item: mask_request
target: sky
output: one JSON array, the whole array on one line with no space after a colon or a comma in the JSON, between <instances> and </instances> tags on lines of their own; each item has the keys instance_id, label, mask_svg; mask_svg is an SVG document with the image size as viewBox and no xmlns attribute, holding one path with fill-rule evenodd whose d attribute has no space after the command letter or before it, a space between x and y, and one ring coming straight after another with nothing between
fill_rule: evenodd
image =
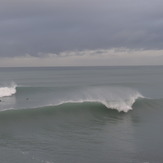
<instances>
[{"instance_id":1,"label":"sky","mask_svg":"<svg viewBox=\"0 0 163 163\"><path fill-rule=\"evenodd\" d=\"M0 0L0 67L27 66L91 66L136 65L163 65L163 0L11 0Z\"/></svg>"}]
</instances>

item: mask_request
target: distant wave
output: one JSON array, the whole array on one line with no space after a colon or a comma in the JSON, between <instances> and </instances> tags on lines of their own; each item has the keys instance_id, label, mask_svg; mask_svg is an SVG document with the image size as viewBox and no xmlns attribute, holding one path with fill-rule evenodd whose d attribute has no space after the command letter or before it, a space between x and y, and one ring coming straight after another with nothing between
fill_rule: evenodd
<instances>
[{"instance_id":1,"label":"distant wave","mask_svg":"<svg viewBox=\"0 0 163 163\"><path fill-rule=\"evenodd\" d=\"M4 97L11 96L16 93L16 89L17 85L14 83L12 83L8 86L3 86L1 87L0 85L0 97Z\"/></svg>"}]
</instances>

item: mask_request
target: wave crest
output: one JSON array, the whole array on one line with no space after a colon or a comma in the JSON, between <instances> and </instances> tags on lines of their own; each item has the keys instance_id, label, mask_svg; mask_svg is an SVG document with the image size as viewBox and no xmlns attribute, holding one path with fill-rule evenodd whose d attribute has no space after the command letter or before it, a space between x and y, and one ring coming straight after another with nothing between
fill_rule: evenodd
<instances>
[{"instance_id":1,"label":"wave crest","mask_svg":"<svg viewBox=\"0 0 163 163\"><path fill-rule=\"evenodd\" d=\"M0 97L4 97L11 96L16 93L16 89L17 85L14 83L13 83L9 86L0 87Z\"/></svg>"}]
</instances>

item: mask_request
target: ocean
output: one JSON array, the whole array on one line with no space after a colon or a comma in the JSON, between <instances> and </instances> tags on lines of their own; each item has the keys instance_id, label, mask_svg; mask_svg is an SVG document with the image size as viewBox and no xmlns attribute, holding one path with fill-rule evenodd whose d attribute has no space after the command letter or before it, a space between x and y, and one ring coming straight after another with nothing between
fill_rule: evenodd
<instances>
[{"instance_id":1,"label":"ocean","mask_svg":"<svg viewBox=\"0 0 163 163\"><path fill-rule=\"evenodd\" d=\"M118 67L62 67L18 68L0 68L0 163L163 163L163 66L130 66Z\"/></svg>"}]
</instances>

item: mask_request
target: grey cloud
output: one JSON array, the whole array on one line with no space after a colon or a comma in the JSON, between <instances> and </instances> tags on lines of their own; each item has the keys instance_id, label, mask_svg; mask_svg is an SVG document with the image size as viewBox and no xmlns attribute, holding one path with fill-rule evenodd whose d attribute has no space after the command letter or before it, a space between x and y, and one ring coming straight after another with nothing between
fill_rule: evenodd
<instances>
[{"instance_id":1,"label":"grey cloud","mask_svg":"<svg viewBox=\"0 0 163 163\"><path fill-rule=\"evenodd\" d=\"M69 50L100 49L121 47L132 48L155 49L162 49L163 45L163 21L162 17L163 13L162 8L163 2L160 0L146 0L142 1L138 0L86 0L43 0L15 0L11 1L7 0L2 0L0 7L0 56L12 56L28 54L35 55L35 56L39 53L57 53Z\"/></svg>"}]
</instances>

